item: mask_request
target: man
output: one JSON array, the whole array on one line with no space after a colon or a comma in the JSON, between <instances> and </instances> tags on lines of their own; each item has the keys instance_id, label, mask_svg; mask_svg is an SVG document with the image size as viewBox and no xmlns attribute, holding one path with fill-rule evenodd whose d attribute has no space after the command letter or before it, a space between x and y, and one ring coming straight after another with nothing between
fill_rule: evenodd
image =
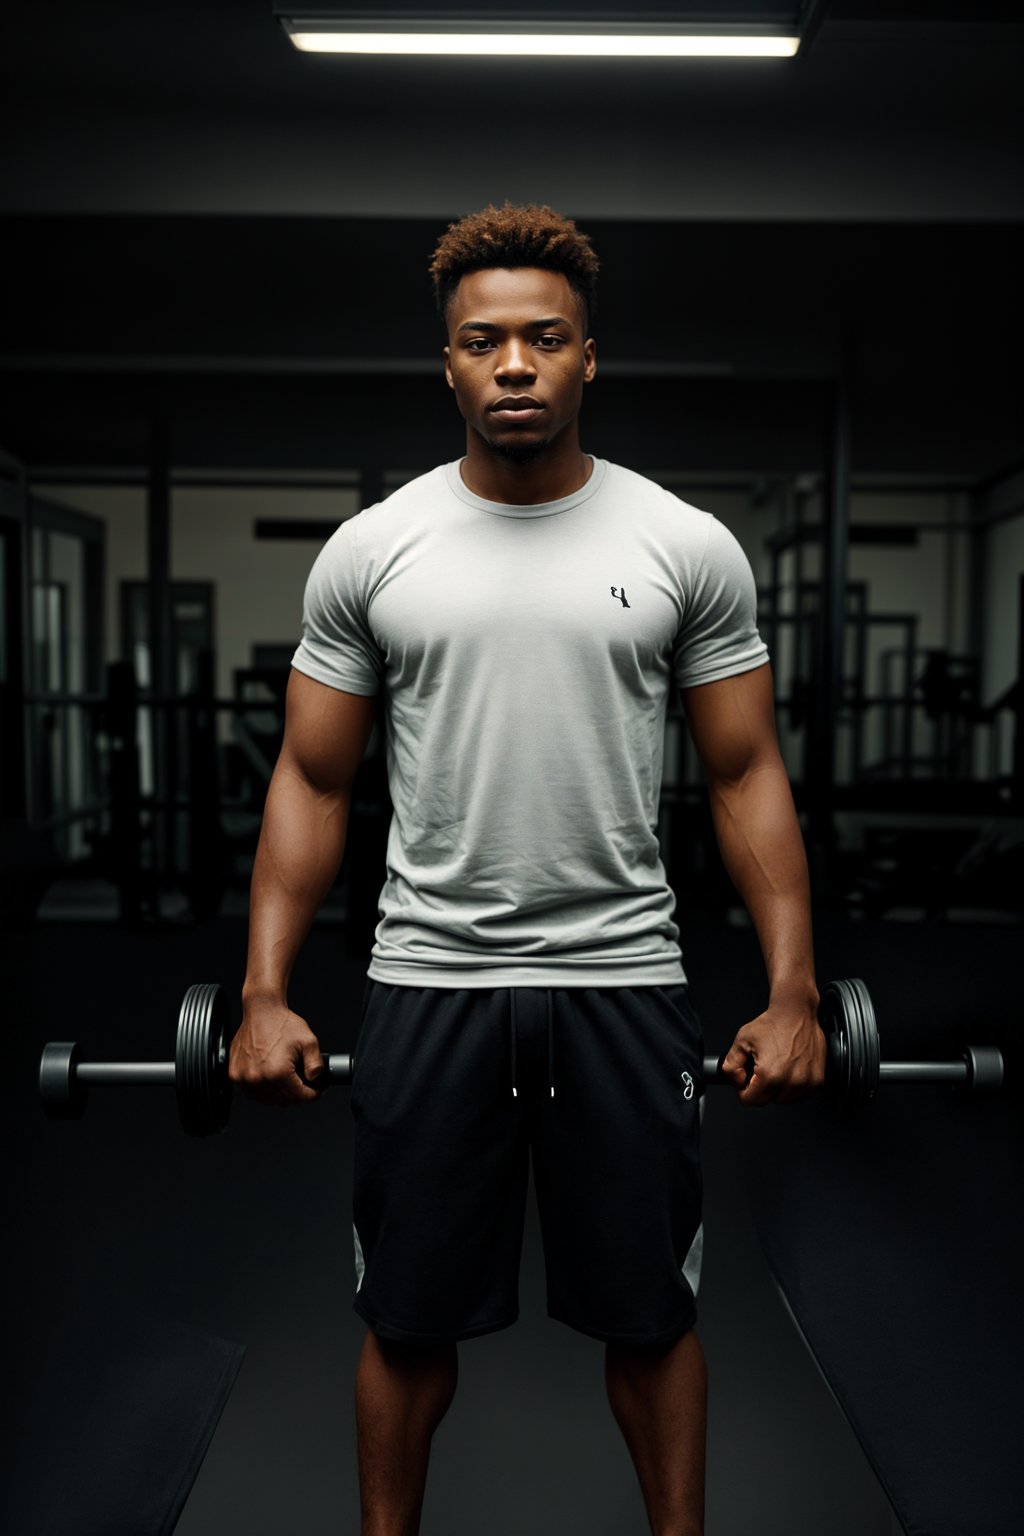
<instances>
[{"instance_id":1,"label":"man","mask_svg":"<svg viewBox=\"0 0 1024 1536\"><path fill-rule=\"evenodd\" d=\"M753 575L736 541L719 523L640 476L580 450L577 413L597 368L590 324L598 263L586 236L547 207L504 205L450 225L430 267L448 333L444 372L466 423L466 456L420 477L340 526L313 565L288 695L285 739L269 793L253 879L243 1026L231 1045L230 1078L251 1095L281 1105L319 1099L320 1044L285 1001L294 958L342 858L351 790L383 691L394 819L354 1061L356 1310L369 1325L356 1376L356 1409L363 1536L416 1536L433 1432L453 1400L458 1342L514 1323L530 1151L545 1250L549 1315L606 1343L606 1382L656 1536L691 1536L703 1530L706 1366L694 1328L702 1242L699 1146L703 1038L689 999L656 830L668 689L676 684L705 770L723 859L755 923L771 984L767 1010L739 1031L724 1063L744 1105L798 1100L823 1082L826 1041L817 1023L805 854L775 734L770 670L756 626Z\"/></svg>"}]
</instances>

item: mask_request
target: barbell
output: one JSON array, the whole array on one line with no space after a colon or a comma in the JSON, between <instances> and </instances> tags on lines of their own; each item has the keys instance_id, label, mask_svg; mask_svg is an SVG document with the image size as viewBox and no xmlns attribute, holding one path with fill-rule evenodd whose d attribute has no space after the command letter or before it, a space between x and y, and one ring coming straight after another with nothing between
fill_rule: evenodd
<instances>
[{"instance_id":1,"label":"barbell","mask_svg":"<svg viewBox=\"0 0 1024 1536\"><path fill-rule=\"evenodd\" d=\"M89 1061L80 1058L77 1042L48 1042L41 1052L39 1088L44 1113L52 1119L74 1119L83 1115L90 1086L167 1085L175 1088L180 1119L186 1133L198 1136L223 1131L229 1120L232 1091L228 1070L229 1025L227 995L216 983L189 986L179 1013L174 1061L149 1062ZM881 1082L947 1083L967 1095L997 1092L1004 1082L1004 1060L998 1047L970 1046L952 1060L883 1061L880 1057L878 1029L870 993L863 980L851 979L830 982L823 990L818 1017L827 1040L825 1092L846 1108L855 1109L874 1100ZM350 1054L323 1055L327 1084L350 1084L356 1057ZM731 1082L722 1072L723 1057L704 1057L703 1072L706 1087Z\"/></svg>"}]
</instances>

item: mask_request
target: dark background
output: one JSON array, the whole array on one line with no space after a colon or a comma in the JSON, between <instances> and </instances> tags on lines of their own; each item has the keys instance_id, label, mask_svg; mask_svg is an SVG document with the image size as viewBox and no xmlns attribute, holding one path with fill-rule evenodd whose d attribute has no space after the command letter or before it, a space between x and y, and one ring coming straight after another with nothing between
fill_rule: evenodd
<instances>
[{"instance_id":1,"label":"dark background","mask_svg":"<svg viewBox=\"0 0 1024 1536\"><path fill-rule=\"evenodd\" d=\"M82 1123L55 1126L39 1115L33 1074L44 1040L80 1038L93 1056L168 1057L183 986L216 978L236 997L244 969L246 887L265 785L239 745L241 724L271 762L280 733L280 666L252 601L251 668L204 737L168 706L139 799L123 799L106 700L109 663L131 662L114 571L145 586L141 643L164 696L200 689L203 646L179 625L177 581L202 579L202 548L185 542L186 490L278 486L285 520L312 487L350 498L334 520L464 448L464 428L444 387L426 263L447 222L490 201L546 202L577 219L599 252L598 379L585 400L583 446L662 481L737 527L756 567L764 615L774 612L770 548L801 520L826 530L805 552L807 655L799 665L772 639L783 741L812 861L819 975L863 974L877 1000L884 1051L940 1054L973 1037L1016 1048L1022 816L1019 581L1024 570L1021 327L1023 14L1020 5L838 1L818 7L812 46L793 62L334 61L295 54L263 0L54 2L6 17L0 81L2 580L0 835L12 1067L6 1096L12 1274L11 1529L35 1536L49 1465L69 1454L84 1407L44 1342L63 1328L88 1336L98 1295L246 1344L246 1360L177 1529L186 1533L350 1530L357 1526L352 1377L364 1330L351 1310L350 1130L344 1089L301 1117L237 1102L227 1136L194 1142L181 1135L170 1094L96 1092ZM699 1329L709 1363L708 1535L1008 1531L1019 1512L979 1505L976 1526L955 1522L981 1467L956 1468L971 1416L983 1419L993 1466L1014 1459L998 1428L1020 1335L1001 1299L1014 1273L1020 1142L1016 1102L964 1107L938 1089L892 1090L860 1130L838 1132L817 1103L751 1114L720 1090L705 1116L706 1244ZM600 1347L545 1318L542 1251L530 1203L518 1327L462 1346L460 1393L435 1442L423 1532L645 1531L635 1474L603 1396ZM761 960L709 839L698 768L687 757L666 780L664 850L709 1053L764 1004ZM293 996L331 1050L351 1049L376 914L389 805L378 740L362 770L345 866L302 955ZM855 557L878 607L892 589L924 638L893 710L912 723L910 757L829 755L866 715L852 617L839 627L843 688L821 690L822 645ZM104 568L65 588L64 673L52 683L56 639L34 590L62 583L34 560L32 534L102 543ZM894 567L877 525L918 529L949 519L941 595L931 565ZM972 683L934 708L920 687L931 633ZM218 563L213 649L226 651L228 590ZM797 6L747 4L746 14L791 21ZM994 1360L987 1390L957 1360ZM946 1356L949 1399L931 1386ZM800 1341L784 1293L817 1352Z\"/></svg>"}]
</instances>

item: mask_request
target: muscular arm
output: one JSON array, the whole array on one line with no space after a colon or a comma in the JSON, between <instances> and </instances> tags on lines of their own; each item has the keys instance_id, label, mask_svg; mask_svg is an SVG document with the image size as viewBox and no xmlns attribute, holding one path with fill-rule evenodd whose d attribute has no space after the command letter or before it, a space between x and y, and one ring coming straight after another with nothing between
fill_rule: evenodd
<instances>
[{"instance_id":1,"label":"muscular arm","mask_svg":"<svg viewBox=\"0 0 1024 1536\"><path fill-rule=\"evenodd\" d=\"M375 699L335 690L293 670L288 685L284 742L269 786L251 884L247 973L243 990L243 1024L231 1044L230 1077L252 1096L277 1104L318 1096L303 1084L300 1066L308 1077L320 1069L319 1047L307 1024L287 1008L287 989L294 963L318 908L336 876L344 852L352 785L363 757L375 717Z\"/></svg>"},{"instance_id":2,"label":"muscular arm","mask_svg":"<svg viewBox=\"0 0 1024 1536\"><path fill-rule=\"evenodd\" d=\"M725 1070L739 1086L746 1081L746 1063L752 1056L755 1072L739 1096L746 1103L784 1102L805 1096L824 1079L825 1040L816 1020L818 997L814 976L808 871L805 852L786 771L780 755L775 728L770 667L766 665L738 676L684 691L683 702L690 730L707 775L713 823L724 863L755 925L769 978L770 1001L764 1014L740 1031L725 1061Z\"/></svg>"}]
</instances>

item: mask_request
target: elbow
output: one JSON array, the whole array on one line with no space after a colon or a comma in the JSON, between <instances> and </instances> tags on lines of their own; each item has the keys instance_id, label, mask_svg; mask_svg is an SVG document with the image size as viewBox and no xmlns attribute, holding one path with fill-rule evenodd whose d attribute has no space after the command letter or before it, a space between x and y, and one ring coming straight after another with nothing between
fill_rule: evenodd
<instances>
[{"instance_id":1,"label":"elbow","mask_svg":"<svg viewBox=\"0 0 1024 1536\"><path fill-rule=\"evenodd\" d=\"M753 751L741 754L726 761L704 765L710 793L713 797L720 796L728 797L744 791L765 774L780 774L789 781L781 754L776 744L766 744Z\"/></svg>"},{"instance_id":2,"label":"elbow","mask_svg":"<svg viewBox=\"0 0 1024 1536\"><path fill-rule=\"evenodd\" d=\"M355 773L348 771L348 766L337 762L309 762L282 748L274 772L274 779L293 784L317 802L346 805L350 802Z\"/></svg>"}]
</instances>

